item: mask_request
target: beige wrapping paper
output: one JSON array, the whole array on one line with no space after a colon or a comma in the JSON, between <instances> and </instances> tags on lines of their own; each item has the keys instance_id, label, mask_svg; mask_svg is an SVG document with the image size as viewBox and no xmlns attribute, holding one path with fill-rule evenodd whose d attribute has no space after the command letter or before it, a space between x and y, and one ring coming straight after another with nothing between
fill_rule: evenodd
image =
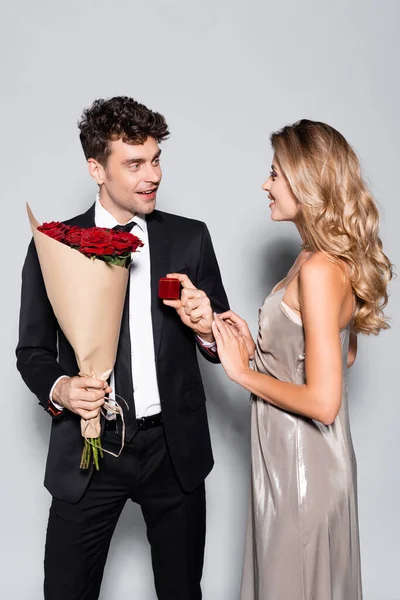
<instances>
[{"instance_id":1,"label":"beige wrapping paper","mask_svg":"<svg viewBox=\"0 0 400 600\"><path fill-rule=\"evenodd\" d=\"M129 273L127 268L111 265L101 260L92 259L37 230L38 224L28 204L27 207L28 215L48 297L59 324L74 351L81 375L102 379L106 379L114 367ZM96 438L100 436L100 417L86 421L82 418L81 425L82 435L87 438Z\"/></svg>"}]
</instances>

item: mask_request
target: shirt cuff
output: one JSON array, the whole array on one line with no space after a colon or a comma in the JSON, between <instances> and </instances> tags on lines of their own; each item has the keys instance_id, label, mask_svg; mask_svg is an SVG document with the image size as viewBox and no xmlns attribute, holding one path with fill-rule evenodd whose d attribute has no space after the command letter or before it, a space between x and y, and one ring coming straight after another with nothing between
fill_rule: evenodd
<instances>
[{"instance_id":1,"label":"shirt cuff","mask_svg":"<svg viewBox=\"0 0 400 600\"><path fill-rule=\"evenodd\" d=\"M197 338L201 346L209 352L217 354L217 346L215 341L213 342L209 342L204 340L198 335L197 334Z\"/></svg>"},{"instance_id":2,"label":"shirt cuff","mask_svg":"<svg viewBox=\"0 0 400 600\"><path fill-rule=\"evenodd\" d=\"M49 395L49 399L52 405L59 411L65 410L64 409L64 407L60 406L60 405L53 401L52 395L55 388L55 387L60 380L64 378L70 378L66 375L62 375L55 381L50 391Z\"/></svg>"}]
</instances>

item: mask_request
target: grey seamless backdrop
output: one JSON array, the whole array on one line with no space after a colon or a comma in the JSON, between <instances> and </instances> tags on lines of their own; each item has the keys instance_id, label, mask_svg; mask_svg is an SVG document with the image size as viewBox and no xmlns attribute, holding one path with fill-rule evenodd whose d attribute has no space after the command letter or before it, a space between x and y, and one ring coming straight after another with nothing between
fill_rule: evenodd
<instances>
[{"instance_id":1,"label":"grey seamless backdrop","mask_svg":"<svg viewBox=\"0 0 400 600\"><path fill-rule=\"evenodd\" d=\"M159 196L159 208L208 222L231 304L256 333L257 310L273 283L282 276L299 249L299 239L291 225L270 223L266 197L260 188L271 163L269 132L302 117L324 120L341 130L359 153L382 213L382 238L391 261L400 264L398 172L400 149L398 56L400 45L397 29L400 13L398 1L289 1L281 2L224 0L131 2L95 0L65 3L20 1L1 4L1 136L2 278L1 311L2 419L1 452L2 470L0 566L2 571L0 596L8 600L39 600L42 596L42 556L50 497L42 486L50 422L16 373L14 351L16 342L21 268L30 236L24 202L29 201L39 220L65 219L88 207L97 192L87 173L75 123L82 109L95 98L127 93L167 116L172 138L164 144L164 179ZM400 600L400 586L398 577L400 524L398 361L399 341L399 282L392 283L389 310L393 328L378 338L360 338L358 359L349 380L353 437L358 460L360 523L365 600ZM216 465L208 480L208 528L203 585L205 600L234 600L238 598L249 483L249 394L227 381L220 368L201 362L206 388ZM102 588L102 599L132 598L155 599L148 546L139 508L132 505L126 507L113 539Z\"/></svg>"}]
</instances>

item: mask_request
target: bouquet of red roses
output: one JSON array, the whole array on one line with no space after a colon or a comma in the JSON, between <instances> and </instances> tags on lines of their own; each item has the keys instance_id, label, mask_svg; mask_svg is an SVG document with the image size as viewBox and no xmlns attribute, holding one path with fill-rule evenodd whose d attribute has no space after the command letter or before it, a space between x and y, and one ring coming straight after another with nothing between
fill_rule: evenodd
<instances>
[{"instance_id":1,"label":"bouquet of red roses","mask_svg":"<svg viewBox=\"0 0 400 600\"><path fill-rule=\"evenodd\" d=\"M130 233L95 227L85 229L57 222L45 223L40 226L28 206L27 208L47 294L59 324L75 353L80 375L106 380L114 367L129 273L130 255L143 245L140 239ZM99 457L103 456L100 437L100 416L89 420L81 419L81 431L85 442L80 467L86 469L90 466L92 458L96 468L99 469ZM122 412L117 402L118 410L108 405L115 412Z\"/></svg>"},{"instance_id":2,"label":"bouquet of red roses","mask_svg":"<svg viewBox=\"0 0 400 600\"><path fill-rule=\"evenodd\" d=\"M98 227L82 228L75 226L68 226L63 223L54 221L37 226L37 230L45 234L53 239L81 252L90 258L94 258L102 260L106 263L128 268L131 258L131 253L136 251L140 247L144 245L139 238L128 232Z\"/></svg>"}]
</instances>

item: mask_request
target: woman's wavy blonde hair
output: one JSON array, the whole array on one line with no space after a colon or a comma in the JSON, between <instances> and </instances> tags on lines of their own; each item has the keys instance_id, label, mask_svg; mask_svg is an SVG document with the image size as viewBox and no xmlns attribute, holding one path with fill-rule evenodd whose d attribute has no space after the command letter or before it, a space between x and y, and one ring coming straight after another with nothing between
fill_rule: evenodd
<instances>
[{"instance_id":1,"label":"woman's wavy blonde hair","mask_svg":"<svg viewBox=\"0 0 400 600\"><path fill-rule=\"evenodd\" d=\"M304 240L313 250L322 252L335 262L341 259L348 265L351 283L357 299L357 304L352 326L356 331L368 334L376 334L389 327L383 312L388 300L387 286L393 275L391 263L382 250L382 243L379 236L379 213L374 200L362 178L359 161L354 151L338 131L326 124L307 120L301 120L271 135L271 142L275 152L275 157L293 193L301 205L300 226Z\"/></svg>"}]
</instances>

